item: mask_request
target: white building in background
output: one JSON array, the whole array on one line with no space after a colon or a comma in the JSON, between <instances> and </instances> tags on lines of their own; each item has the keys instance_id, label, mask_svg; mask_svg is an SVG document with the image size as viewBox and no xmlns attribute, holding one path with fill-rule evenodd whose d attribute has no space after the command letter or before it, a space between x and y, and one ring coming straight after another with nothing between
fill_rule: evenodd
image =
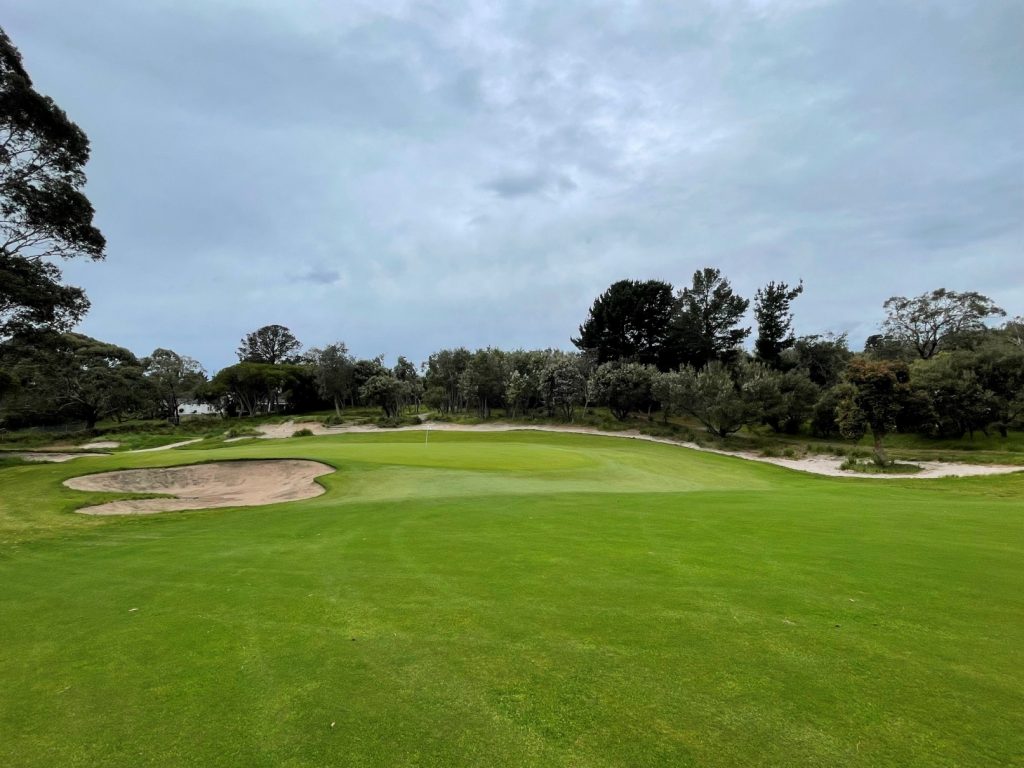
<instances>
[{"instance_id":1,"label":"white building in background","mask_svg":"<svg viewBox=\"0 0 1024 768\"><path fill-rule=\"evenodd\" d=\"M181 402L178 408L179 417L184 418L196 416L217 415L220 413L219 409L212 405L207 403L191 402Z\"/></svg>"}]
</instances>

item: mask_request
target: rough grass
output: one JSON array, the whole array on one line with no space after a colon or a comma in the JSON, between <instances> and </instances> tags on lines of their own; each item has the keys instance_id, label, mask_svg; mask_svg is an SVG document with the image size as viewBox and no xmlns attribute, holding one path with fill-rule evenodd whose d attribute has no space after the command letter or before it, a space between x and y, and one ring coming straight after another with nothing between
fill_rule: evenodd
<instances>
[{"instance_id":1,"label":"rough grass","mask_svg":"<svg viewBox=\"0 0 1024 768\"><path fill-rule=\"evenodd\" d=\"M55 465L12 465L0 469L0 764L26 766L321 766L688 766L1008 766L1024 752L1024 476L899 482L819 478L760 464L627 439L529 433L434 433L362 434L240 444L216 450L113 456ZM62 478L105 469L269 457L311 458L335 465L322 497L284 505L127 519L83 518L70 510L102 496L63 489Z\"/></svg>"}]
</instances>

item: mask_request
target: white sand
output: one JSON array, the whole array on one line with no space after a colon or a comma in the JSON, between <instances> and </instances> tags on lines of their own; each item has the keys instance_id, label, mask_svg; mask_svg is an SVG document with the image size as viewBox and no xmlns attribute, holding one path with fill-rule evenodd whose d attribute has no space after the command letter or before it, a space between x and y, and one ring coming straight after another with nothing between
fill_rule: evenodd
<instances>
[{"instance_id":1,"label":"white sand","mask_svg":"<svg viewBox=\"0 0 1024 768\"><path fill-rule=\"evenodd\" d=\"M255 506L311 498L324 493L324 488L313 480L318 477L335 471L333 467L318 462L303 460L262 460L258 461L234 461L164 468L123 470L70 478L63 483L72 489L85 491L169 494L172 498L124 500L81 508L78 512L91 515L138 515L174 511L234 506Z\"/></svg>"}]
</instances>

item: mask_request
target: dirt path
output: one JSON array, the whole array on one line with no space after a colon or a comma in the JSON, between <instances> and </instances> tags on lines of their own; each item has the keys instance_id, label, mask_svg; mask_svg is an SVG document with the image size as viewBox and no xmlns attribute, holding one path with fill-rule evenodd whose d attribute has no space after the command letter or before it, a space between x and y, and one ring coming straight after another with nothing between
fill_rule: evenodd
<instances>
[{"instance_id":1,"label":"dirt path","mask_svg":"<svg viewBox=\"0 0 1024 768\"><path fill-rule=\"evenodd\" d=\"M63 482L68 488L85 491L170 494L173 498L122 500L81 508L77 512L90 515L143 515L164 512L234 506L255 506L311 498L324 493L325 489L313 481L318 477L335 471L332 466L308 460L268 460L264 461L233 461L165 468L124 470L71 478Z\"/></svg>"},{"instance_id":2,"label":"dirt path","mask_svg":"<svg viewBox=\"0 0 1024 768\"><path fill-rule=\"evenodd\" d=\"M156 447L143 449L137 449L128 451L125 453L145 453L163 451L185 446L202 441L205 438L194 438L186 440Z\"/></svg>"},{"instance_id":3,"label":"dirt path","mask_svg":"<svg viewBox=\"0 0 1024 768\"><path fill-rule=\"evenodd\" d=\"M264 439L277 439L289 437L298 429L308 429L317 435L433 430L440 431L492 432L531 431L597 435L625 439L631 439L676 446L789 468L794 470L834 477L877 479L925 479L1007 474L1024 470L1023 466L1007 465L983 465L930 461L914 461L923 471L913 474L894 474L890 473L868 474L840 470L841 459L829 456L810 456L799 458L765 457L753 452L724 450L705 447L698 444L645 435L633 430L611 432L583 426L523 425L500 423L469 425L434 422L385 430L371 425L327 426L311 422L286 422L282 424L257 426Z\"/></svg>"},{"instance_id":4,"label":"dirt path","mask_svg":"<svg viewBox=\"0 0 1024 768\"><path fill-rule=\"evenodd\" d=\"M62 463L76 458L109 456L117 454L84 451L74 452L45 451L15 452L10 454L31 462L41 462ZM203 438L196 438L151 448L130 450L123 452L128 454L147 453L168 450L189 445L203 440ZM111 442L96 442L81 447L83 448L113 448L119 446L119 443Z\"/></svg>"},{"instance_id":5,"label":"dirt path","mask_svg":"<svg viewBox=\"0 0 1024 768\"><path fill-rule=\"evenodd\" d=\"M42 462L61 463L69 461L73 459L84 457L96 457L110 455L105 453L93 453L89 452L67 453L52 451L36 451L34 452L14 452L1 455L11 455L30 462Z\"/></svg>"}]
</instances>

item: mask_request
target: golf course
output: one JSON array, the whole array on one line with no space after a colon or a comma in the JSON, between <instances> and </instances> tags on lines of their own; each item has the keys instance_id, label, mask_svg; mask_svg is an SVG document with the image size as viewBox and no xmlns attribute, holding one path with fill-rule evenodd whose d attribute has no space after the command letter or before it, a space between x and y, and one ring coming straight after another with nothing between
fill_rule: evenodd
<instances>
[{"instance_id":1,"label":"golf course","mask_svg":"<svg viewBox=\"0 0 1024 768\"><path fill-rule=\"evenodd\" d=\"M1020 766L1024 746L1024 473L972 478L887 480L825 477L675 446L613 437L516 431L488 433L381 432L303 437L78 458L62 464L0 464L0 764L7 766ZM64 480L111 471L275 459L318 461L315 495L292 501L135 515L77 515L80 508L136 498L125 492L73 490Z\"/></svg>"}]
</instances>

